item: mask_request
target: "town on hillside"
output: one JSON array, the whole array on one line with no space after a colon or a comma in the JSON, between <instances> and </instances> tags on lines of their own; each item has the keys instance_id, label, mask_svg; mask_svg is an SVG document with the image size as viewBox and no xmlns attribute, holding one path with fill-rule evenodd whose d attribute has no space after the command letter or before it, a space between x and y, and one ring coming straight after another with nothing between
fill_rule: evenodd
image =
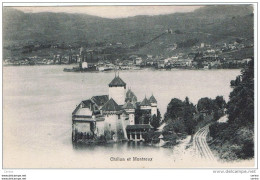
<instances>
[{"instance_id":1,"label":"town on hillside","mask_svg":"<svg viewBox=\"0 0 260 180\"><path fill-rule=\"evenodd\" d=\"M238 38L234 41L221 44L211 44L204 42L194 45L187 51L182 51L178 44L174 43L167 46L167 51L173 52L174 56L167 55L135 54L130 52L131 46L120 42L113 44L111 43L99 44L94 47L82 47L78 48L78 45L68 44L70 45L63 44L47 45L39 44L23 47L26 50L33 52L34 56L25 56L21 58L19 56L13 57L6 57L4 60L4 65L50 65L73 64L77 63L79 68L86 69L90 68L95 71L107 71L116 69L123 70L147 68L160 69L170 69L174 68L185 69L226 69L241 68L250 61L253 56L253 45ZM48 49L44 54L40 51L44 51L44 49ZM7 47L11 49L15 47ZM117 57L119 53L121 57Z\"/></svg>"},{"instance_id":2,"label":"town on hillside","mask_svg":"<svg viewBox=\"0 0 260 180\"><path fill-rule=\"evenodd\" d=\"M150 68L159 69L170 69L174 68L187 69L225 69L242 68L254 55L254 8L250 5L215 5L200 7L195 11L182 13L148 16L137 16L134 18L108 19L97 16L90 16L86 14L56 13L46 13L44 17L39 13L25 13L14 8L5 7L3 10L4 23L3 30L3 64L7 66L10 65L59 65L80 64L72 70L66 69L67 72L90 71L105 71L113 69L125 70L132 69Z\"/></svg>"}]
</instances>

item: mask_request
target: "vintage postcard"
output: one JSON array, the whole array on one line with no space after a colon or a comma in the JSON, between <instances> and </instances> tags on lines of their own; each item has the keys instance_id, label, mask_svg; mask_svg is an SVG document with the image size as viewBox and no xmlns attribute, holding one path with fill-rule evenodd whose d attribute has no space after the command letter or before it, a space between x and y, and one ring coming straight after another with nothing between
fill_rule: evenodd
<instances>
[{"instance_id":1,"label":"vintage postcard","mask_svg":"<svg viewBox=\"0 0 260 180\"><path fill-rule=\"evenodd\" d=\"M257 69L255 56L257 43L255 39L257 5L253 3L212 4L190 3L119 4L63 3L29 3L7 4L3 3L2 11L3 119L3 168L143 168L256 168L257 138L256 133L257 103L255 90Z\"/></svg>"}]
</instances>

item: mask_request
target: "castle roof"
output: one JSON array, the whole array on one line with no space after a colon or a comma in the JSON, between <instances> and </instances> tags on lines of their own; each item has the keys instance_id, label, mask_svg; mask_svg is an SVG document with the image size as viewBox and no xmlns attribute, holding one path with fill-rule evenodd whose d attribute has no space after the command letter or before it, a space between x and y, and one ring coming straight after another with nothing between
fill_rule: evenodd
<instances>
[{"instance_id":1,"label":"castle roof","mask_svg":"<svg viewBox=\"0 0 260 180\"><path fill-rule=\"evenodd\" d=\"M115 78L109 83L109 87L115 87L122 86L126 86L126 84L119 76L115 76Z\"/></svg>"},{"instance_id":2,"label":"castle roof","mask_svg":"<svg viewBox=\"0 0 260 180\"><path fill-rule=\"evenodd\" d=\"M107 101L101 109L101 110L106 111L120 111L121 109L119 105L111 98L111 99Z\"/></svg>"},{"instance_id":3,"label":"castle roof","mask_svg":"<svg viewBox=\"0 0 260 180\"><path fill-rule=\"evenodd\" d=\"M136 130L151 129L152 128L151 125L147 124L138 124L134 125L127 125L126 130Z\"/></svg>"},{"instance_id":4,"label":"castle roof","mask_svg":"<svg viewBox=\"0 0 260 180\"><path fill-rule=\"evenodd\" d=\"M149 98L150 103L157 103L157 101L153 95Z\"/></svg>"},{"instance_id":5,"label":"castle roof","mask_svg":"<svg viewBox=\"0 0 260 180\"><path fill-rule=\"evenodd\" d=\"M108 95L102 95L100 96L94 96L90 99L98 106L99 106L99 107L104 105L109 99Z\"/></svg>"},{"instance_id":6,"label":"castle roof","mask_svg":"<svg viewBox=\"0 0 260 180\"><path fill-rule=\"evenodd\" d=\"M135 109L134 105L130 102L127 102L123 105L123 109Z\"/></svg>"},{"instance_id":7,"label":"castle roof","mask_svg":"<svg viewBox=\"0 0 260 180\"><path fill-rule=\"evenodd\" d=\"M136 102L137 101L137 97L136 96L132 91L133 90L129 89L128 90L126 93L126 101L130 101L131 102L135 101Z\"/></svg>"},{"instance_id":8,"label":"castle roof","mask_svg":"<svg viewBox=\"0 0 260 180\"><path fill-rule=\"evenodd\" d=\"M151 104L149 100L145 97L143 101L141 102L140 106L151 106Z\"/></svg>"},{"instance_id":9,"label":"castle roof","mask_svg":"<svg viewBox=\"0 0 260 180\"><path fill-rule=\"evenodd\" d=\"M82 101L83 105L83 107L88 107L86 108L93 109L91 107L95 105L89 98L88 100L86 100Z\"/></svg>"}]
</instances>

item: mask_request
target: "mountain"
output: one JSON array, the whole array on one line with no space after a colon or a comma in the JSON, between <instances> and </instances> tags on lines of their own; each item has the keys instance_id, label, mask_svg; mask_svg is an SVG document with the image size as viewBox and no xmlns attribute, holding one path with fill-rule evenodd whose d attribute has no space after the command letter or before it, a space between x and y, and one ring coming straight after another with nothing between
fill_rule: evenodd
<instances>
[{"instance_id":1,"label":"mountain","mask_svg":"<svg viewBox=\"0 0 260 180\"><path fill-rule=\"evenodd\" d=\"M215 6L206 6L189 13L177 13L164 15L148 16L138 16L126 18L114 19L103 18L84 14L54 13L47 12L43 13L25 13L8 7L4 7L3 12L3 37L4 47L16 45L24 45L33 42L38 42L42 43L49 42L53 43L62 42L69 44L82 42L95 43L99 42L101 43L108 42L112 43L121 42L128 45L134 45L147 42L169 29L180 33L174 33L170 35L163 36L157 39L150 44L140 49L139 52L147 53L156 51L160 52L173 43L181 43L193 39L197 39L197 43L203 42L214 43L241 38L248 40L253 38L253 7L249 5L217 5Z\"/></svg>"}]
</instances>

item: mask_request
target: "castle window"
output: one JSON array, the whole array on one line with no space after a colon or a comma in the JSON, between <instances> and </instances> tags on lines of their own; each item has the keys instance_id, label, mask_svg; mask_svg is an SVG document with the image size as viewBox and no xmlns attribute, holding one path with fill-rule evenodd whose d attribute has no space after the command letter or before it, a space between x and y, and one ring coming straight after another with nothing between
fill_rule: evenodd
<instances>
[{"instance_id":1,"label":"castle window","mask_svg":"<svg viewBox=\"0 0 260 180\"><path fill-rule=\"evenodd\" d=\"M120 117L122 116L118 115L118 119L122 118Z\"/></svg>"}]
</instances>

